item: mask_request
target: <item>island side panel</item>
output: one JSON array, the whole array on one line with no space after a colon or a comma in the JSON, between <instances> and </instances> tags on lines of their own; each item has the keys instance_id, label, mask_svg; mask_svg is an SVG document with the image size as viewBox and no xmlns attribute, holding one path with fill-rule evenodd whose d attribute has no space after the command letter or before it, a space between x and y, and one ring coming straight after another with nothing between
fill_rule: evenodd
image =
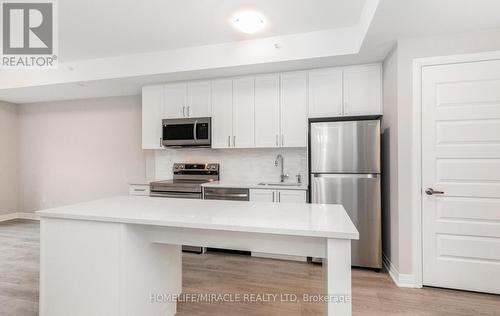
<instances>
[{"instance_id":1,"label":"island side panel","mask_svg":"<svg viewBox=\"0 0 500 316\"><path fill-rule=\"evenodd\" d=\"M121 233L119 224L42 218L40 234L41 251L40 262L40 316L95 315L118 315L120 302L119 292L120 276L120 243Z\"/></svg>"},{"instance_id":2,"label":"island side panel","mask_svg":"<svg viewBox=\"0 0 500 316\"><path fill-rule=\"evenodd\" d=\"M122 261L122 279L125 285L122 289L124 300L124 309L121 315L133 316L140 315L176 315L176 304L171 298L182 293L182 251L180 245L172 244L160 244L151 242L149 238L149 231L153 227L137 225L123 225Z\"/></svg>"},{"instance_id":3,"label":"island side panel","mask_svg":"<svg viewBox=\"0 0 500 316\"><path fill-rule=\"evenodd\" d=\"M156 245L149 242L143 228L133 225L92 221L49 218L41 218L40 293L40 316L80 316L105 315L109 316L138 315L175 315L175 302L157 303L151 301L151 293L180 293L181 263L181 251L178 245Z\"/></svg>"},{"instance_id":4,"label":"island side panel","mask_svg":"<svg viewBox=\"0 0 500 316\"><path fill-rule=\"evenodd\" d=\"M328 302L326 305L326 315L331 316L348 316L352 315L351 268L351 240L347 239L327 239L326 252L326 259L323 263L323 270L325 282L325 294L328 295Z\"/></svg>"}]
</instances>

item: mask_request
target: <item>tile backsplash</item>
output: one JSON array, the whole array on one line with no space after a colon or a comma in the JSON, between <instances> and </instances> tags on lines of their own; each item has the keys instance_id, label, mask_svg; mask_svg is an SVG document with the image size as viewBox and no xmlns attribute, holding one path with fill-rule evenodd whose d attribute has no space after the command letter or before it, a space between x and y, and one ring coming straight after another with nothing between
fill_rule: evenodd
<instances>
[{"instance_id":1,"label":"tile backsplash","mask_svg":"<svg viewBox=\"0 0 500 316\"><path fill-rule=\"evenodd\" d=\"M234 182L250 182L273 181L279 181L281 166L276 167L274 164L277 154L282 154L284 158L284 171L290 176L287 181L296 181L295 175L301 174L304 183L308 182L307 171L307 148L301 148L234 149L184 148L186 149L168 149L155 151L155 176L156 180L172 179L172 169L173 163L180 162L191 162L220 163L220 175L221 181Z\"/></svg>"}]
</instances>

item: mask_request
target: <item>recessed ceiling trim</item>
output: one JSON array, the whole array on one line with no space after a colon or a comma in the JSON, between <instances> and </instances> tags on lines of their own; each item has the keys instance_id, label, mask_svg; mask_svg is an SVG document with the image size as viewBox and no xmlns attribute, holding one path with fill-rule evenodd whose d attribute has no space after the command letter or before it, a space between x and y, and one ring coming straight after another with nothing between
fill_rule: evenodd
<instances>
[{"instance_id":1,"label":"recessed ceiling trim","mask_svg":"<svg viewBox=\"0 0 500 316\"><path fill-rule=\"evenodd\" d=\"M52 70L23 71L9 70L0 72L0 100L10 101L6 98L22 99L12 89L57 85L71 83L101 80L121 79L133 77L161 75L197 71L204 71L232 67L246 67L257 65L289 62L319 58L348 55L358 53L369 25L379 1L375 0L367 0L365 6L372 9L362 11L361 18L357 25L350 27L287 35L210 45L185 48L166 51L78 61L74 62L60 63L58 69ZM26 89L17 89L21 93L26 93ZM31 98L30 102L38 101Z\"/></svg>"}]
</instances>

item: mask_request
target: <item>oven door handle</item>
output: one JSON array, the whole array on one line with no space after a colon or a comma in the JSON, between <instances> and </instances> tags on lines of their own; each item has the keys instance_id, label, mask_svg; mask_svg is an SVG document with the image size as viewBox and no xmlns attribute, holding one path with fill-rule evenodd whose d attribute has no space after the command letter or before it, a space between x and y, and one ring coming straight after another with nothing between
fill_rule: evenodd
<instances>
[{"instance_id":1,"label":"oven door handle","mask_svg":"<svg viewBox=\"0 0 500 316\"><path fill-rule=\"evenodd\" d=\"M172 198L186 198L197 199L201 199L201 193L184 193L176 192L178 193L170 192L172 193L162 192L155 192L151 191L149 196L152 197Z\"/></svg>"},{"instance_id":2,"label":"oven door handle","mask_svg":"<svg viewBox=\"0 0 500 316\"><path fill-rule=\"evenodd\" d=\"M198 120L195 120L193 128L193 132L194 138L195 143L197 143L197 126Z\"/></svg>"}]
</instances>

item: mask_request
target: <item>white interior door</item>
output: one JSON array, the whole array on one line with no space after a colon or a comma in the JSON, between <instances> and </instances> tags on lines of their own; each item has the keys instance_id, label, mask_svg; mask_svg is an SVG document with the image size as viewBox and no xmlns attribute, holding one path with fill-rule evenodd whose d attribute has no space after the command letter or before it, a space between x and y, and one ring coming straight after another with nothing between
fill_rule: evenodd
<instances>
[{"instance_id":1,"label":"white interior door","mask_svg":"<svg viewBox=\"0 0 500 316\"><path fill-rule=\"evenodd\" d=\"M424 67L422 74L422 181L423 191L429 188L444 192L431 195L422 192L423 220L423 284L427 285L500 294L500 60Z\"/></svg>"}]
</instances>

